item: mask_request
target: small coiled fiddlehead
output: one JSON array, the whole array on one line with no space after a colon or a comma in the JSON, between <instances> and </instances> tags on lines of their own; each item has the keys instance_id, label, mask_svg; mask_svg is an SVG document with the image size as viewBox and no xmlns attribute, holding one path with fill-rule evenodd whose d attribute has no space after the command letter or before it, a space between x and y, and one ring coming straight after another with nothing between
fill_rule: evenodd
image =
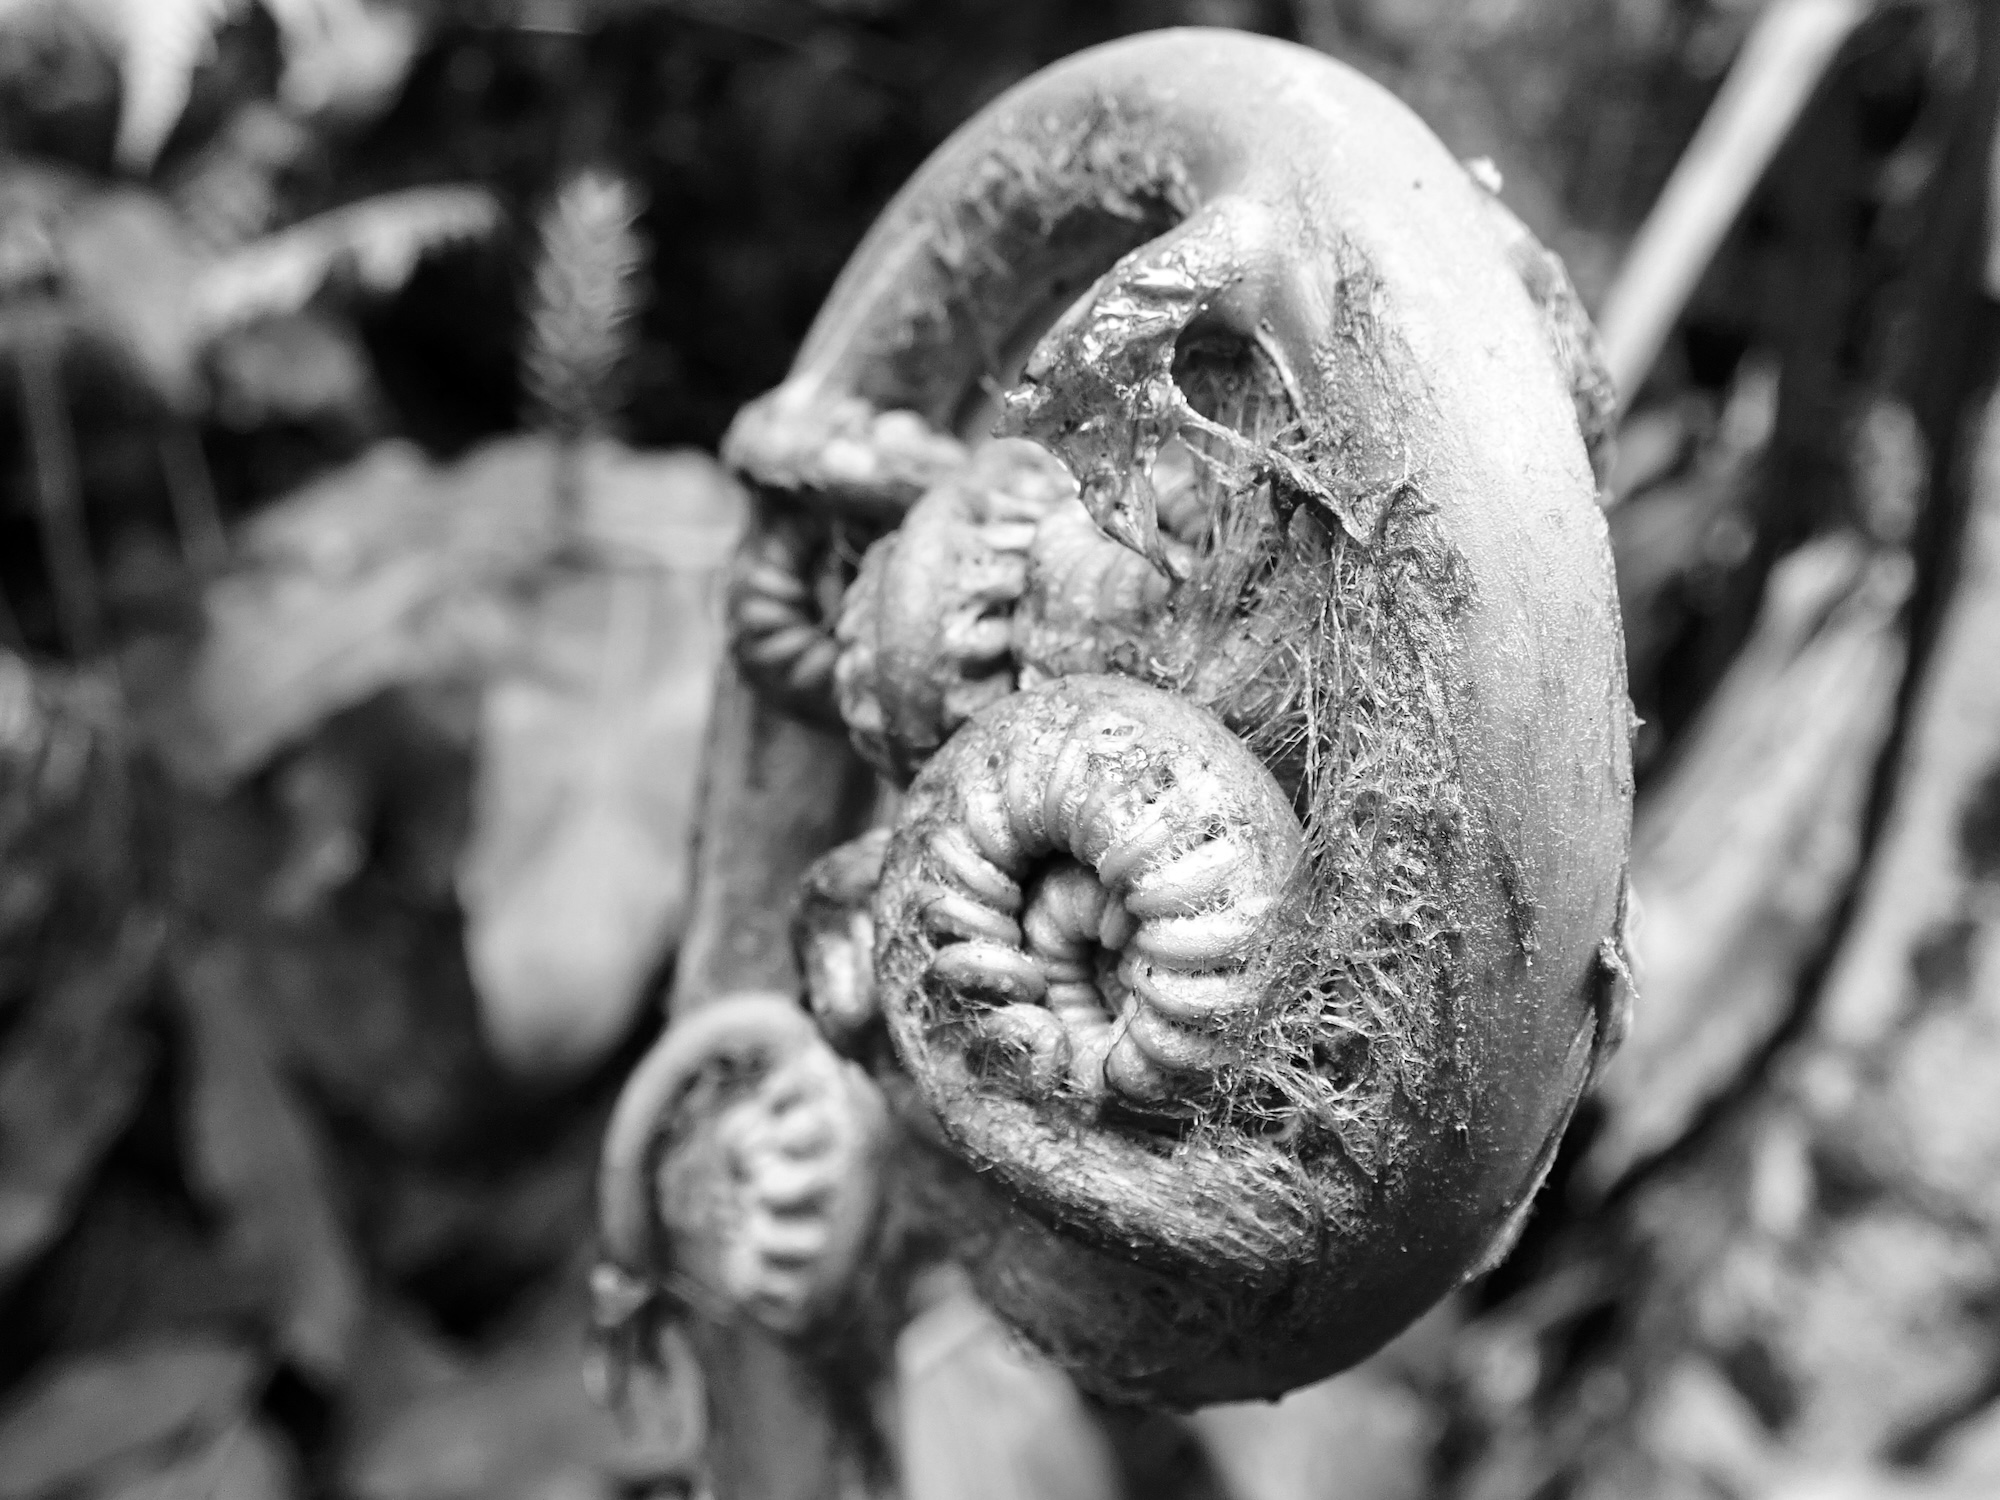
<instances>
[{"instance_id":1,"label":"small coiled fiddlehead","mask_svg":"<svg viewBox=\"0 0 2000 1500\"><path fill-rule=\"evenodd\" d=\"M832 630L850 574L839 545L843 527L831 520L796 517L769 517L756 533L747 538L731 568L728 603L731 648L742 671L766 695L811 719L833 720L830 697L838 651Z\"/></svg>"},{"instance_id":2,"label":"small coiled fiddlehead","mask_svg":"<svg viewBox=\"0 0 2000 1500\"><path fill-rule=\"evenodd\" d=\"M608 1131L600 1171L600 1216L610 1282L631 1289L626 1317L658 1298L712 1316L742 1315L778 1334L796 1335L838 1311L874 1228L885 1127L880 1098L864 1076L829 1050L798 1005L781 996L747 993L716 998L698 1013L677 1022L629 1080Z\"/></svg>"},{"instance_id":3,"label":"small coiled fiddlehead","mask_svg":"<svg viewBox=\"0 0 2000 1500\"><path fill-rule=\"evenodd\" d=\"M889 853L875 919L889 939L879 952L885 975L922 968L916 987L890 980L884 1002L903 1058L941 1042L995 1061L1011 1086L1033 1100L1064 1092L1093 1106L1110 1095L1134 1105L1186 1108L1247 1062L1258 1025L1271 1019L1270 933L1287 918L1286 895L1302 872L1299 824L1273 778L1218 721L1185 699L1125 679L1079 677L1016 694L974 717L916 780Z\"/></svg>"},{"instance_id":4,"label":"small coiled fiddlehead","mask_svg":"<svg viewBox=\"0 0 2000 1500\"><path fill-rule=\"evenodd\" d=\"M809 717L833 718L834 627L853 559L936 481L954 472L966 459L963 445L910 411L880 411L855 395L825 395L811 373L801 373L738 417L723 446L730 466L752 481L762 503L764 525L748 543L732 578L729 614L733 650L747 678L769 695Z\"/></svg>"},{"instance_id":5,"label":"small coiled fiddlehead","mask_svg":"<svg viewBox=\"0 0 2000 1500\"><path fill-rule=\"evenodd\" d=\"M883 773L904 781L973 711L1014 689L1012 612L1028 582L1029 553L1041 523L1074 493L1067 476L1047 454L1027 443L1003 442L982 447L960 473L933 489L916 505L901 527L872 546L844 603L837 638L840 646L835 678L839 710L856 745Z\"/></svg>"}]
</instances>

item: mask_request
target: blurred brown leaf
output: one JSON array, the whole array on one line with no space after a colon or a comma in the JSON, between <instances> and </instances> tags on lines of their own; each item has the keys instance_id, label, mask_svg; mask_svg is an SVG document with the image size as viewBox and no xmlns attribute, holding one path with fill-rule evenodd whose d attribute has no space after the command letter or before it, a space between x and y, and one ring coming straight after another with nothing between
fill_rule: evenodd
<instances>
[{"instance_id":1,"label":"blurred brown leaf","mask_svg":"<svg viewBox=\"0 0 2000 1500\"><path fill-rule=\"evenodd\" d=\"M348 322L309 309L301 313L256 319L221 336L210 348L207 367L211 378L214 417L225 426L245 433L276 423L327 423L364 433L377 418L381 395L364 346Z\"/></svg>"},{"instance_id":2,"label":"blurred brown leaf","mask_svg":"<svg viewBox=\"0 0 2000 1500\"><path fill-rule=\"evenodd\" d=\"M203 781L226 784L257 768L279 748L303 738L330 716L398 683L469 674L499 653L512 639L511 593L552 555L559 541L552 502L556 455L541 439L516 438L491 442L454 466L435 468L408 444L388 443L256 516L239 538L238 566L209 590L207 631L191 674L188 724L174 726L166 747L181 771Z\"/></svg>"},{"instance_id":3,"label":"blurred brown leaf","mask_svg":"<svg viewBox=\"0 0 2000 1500\"><path fill-rule=\"evenodd\" d=\"M194 1206L144 1169L145 1152L164 1143L132 1138L129 1151L98 1174L58 1247L37 1269L32 1296L25 1297L22 1320L8 1331L49 1348L55 1357L207 1331L254 1328L263 1308L256 1288L234 1270Z\"/></svg>"},{"instance_id":4,"label":"blurred brown leaf","mask_svg":"<svg viewBox=\"0 0 2000 1500\"><path fill-rule=\"evenodd\" d=\"M213 1339L192 1338L130 1346L114 1351L77 1357L43 1368L0 1417L0 1500L34 1500L97 1476L114 1463L177 1439L215 1433L239 1416L260 1373L257 1360L241 1346Z\"/></svg>"},{"instance_id":5,"label":"blurred brown leaf","mask_svg":"<svg viewBox=\"0 0 2000 1500\"><path fill-rule=\"evenodd\" d=\"M84 198L60 228L59 242L64 285L74 317L129 359L151 389L172 406L189 410L198 403L200 346L191 316L191 292L208 257L194 242L186 224L164 198L137 188L119 188Z\"/></svg>"},{"instance_id":6,"label":"blurred brown leaf","mask_svg":"<svg viewBox=\"0 0 2000 1500\"><path fill-rule=\"evenodd\" d=\"M304 116L332 116L347 122L371 117L393 104L423 39L422 7L371 0L263 0L280 29L286 65L279 84L280 96L289 108Z\"/></svg>"},{"instance_id":7,"label":"blurred brown leaf","mask_svg":"<svg viewBox=\"0 0 2000 1500\"><path fill-rule=\"evenodd\" d=\"M504 1097L478 1034L475 1006L449 923L380 897L286 935L251 936L260 1021L283 1052L287 1069L310 1083L311 1095L397 1151L421 1155L477 1143L516 1102Z\"/></svg>"},{"instance_id":8,"label":"blurred brown leaf","mask_svg":"<svg viewBox=\"0 0 2000 1500\"><path fill-rule=\"evenodd\" d=\"M601 550L591 562L553 574L522 622L523 650L486 688L471 838L460 865L459 892L466 915L466 946L491 1044L503 1059L526 1072L571 1072L600 1058L629 1025L649 977L677 937L686 913L695 797L716 669L723 647L719 576L742 524L741 494L709 460L690 453L640 457L604 444L587 450L581 476L585 508Z\"/></svg>"},{"instance_id":9,"label":"blurred brown leaf","mask_svg":"<svg viewBox=\"0 0 2000 1500\"><path fill-rule=\"evenodd\" d=\"M129 1122L156 1061L154 1039L135 1023L159 946L160 924L148 914L128 917L110 954L71 962L69 971L40 994L0 1051L0 1288L32 1262L65 1229L99 1159Z\"/></svg>"},{"instance_id":10,"label":"blurred brown leaf","mask_svg":"<svg viewBox=\"0 0 2000 1500\"><path fill-rule=\"evenodd\" d=\"M1660 783L1640 799L1633 836L1633 882L1639 905L1633 940L1641 1001L1632 1035L1606 1073L1599 1093L1608 1117L1586 1160L1585 1175L1599 1188L1676 1142L1700 1112L1739 1079L1790 1016L1799 969L1820 942L1854 874L1871 778L1892 721L1904 650L1898 617L1909 588L1909 560L1899 552L1872 553L1859 539L1844 533L1807 545L1773 570L1760 623Z\"/></svg>"},{"instance_id":11,"label":"blurred brown leaf","mask_svg":"<svg viewBox=\"0 0 2000 1500\"><path fill-rule=\"evenodd\" d=\"M901 1331L896 1352L903 1485L911 1500L1109 1500L1122 1492L1117 1453L1068 1377L1026 1346L979 1301L959 1274L940 1276L934 1299Z\"/></svg>"},{"instance_id":12,"label":"blurred brown leaf","mask_svg":"<svg viewBox=\"0 0 2000 1500\"><path fill-rule=\"evenodd\" d=\"M279 1348L310 1375L332 1379L345 1363L362 1303L361 1272L336 1211L315 1126L277 1070L243 956L220 943L179 949L172 956L176 992L192 1043L191 1078L185 1126L189 1174L200 1194L227 1216L230 1245L244 1267L268 1285Z\"/></svg>"},{"instance_id":13,"label":"blurred brown leaf","mask_svg":"<svg viewBox=\"0 0 2000 1500\"><path fill-rule=\"evenodd\" d=\"M343 1466L344 1492L368 1500L608 1500L633 1488L686 1476L698 1445L699 1415L685 1409L685 1390L648 1387L638 1398L648 1411L629 1428L589 1398L584 1382L583 1309L580 1298L564 1298L513 1340L456 1378L428 1369L406 1387L410 1394L393 1410L376 1404L354 1433ZM381 1351L392 1379L409 1363L408 1339L393 1333ZM685 1379L691 1372L684 1351L666 1362ZM373 1368L373 1343L363 1351L363 1371Z\"/></svg>"},{"instance_id":14,"label":"blurred brown leaf","mask_svg":"<svg viewBox=\"0 0 2000 1500\"><path fill-rule=\"evenodd\" d=\"M247 529L239 568L209 590L209 629L192 668L189 713L162 737L186 776L210 784L234 781L343 711L398 685L470 680L484 682L471 840L458 870L468 955L494 1051L525 1071L572 1071L599 1058L628 1025L648 979L678 935L686 899L693 802L722 637L718 578L744 523L744 496L711 458L691 452L639 454L605 441L568 452L539 437L495 441L452 467L432 467L404 446L384 444L358 463L265 512ZM558 501L558 464L573 464L579 510L571 536Z\"/></svg>"},{"instance_id":15,"label":"blurred brown leaf","mask_svg":"<svg viewBox=\"0 0 2000 1500\"><path fill-rule=\"evenodd\" d=\"M1233 1500L1321 1500L1332 1495L1344 1500L1422 1500L1430 1491L1430 1452L1439 1435L1440 1415L1413 1391L1366 1368L1295 1391L1278 1402L1231 1404L1204 1409L1191 1419Z\"/></svg>"},{"instance_id":16,"label":"blurred brown leaf","mask_svg":"<svg viewBox=\"0 0 2000 1500\"><path fill-rule=\"evenodd\" d=\"M108 683L92 675L36 669L15 654L0 650L0 1014L45 981L42 966L50 940L92 938L108 943L122 916L122 902L132 883L132 812L122 705Z\"/></svg>"},{"instance_id":17,"label":"blurred brown leaf","mask_svg":"<svg viewBox=\"0 0 2000 1500\"><path fill-rule=\"evenodd\" d=\"M93 1500L286 1500L300 1493L296 1460L286 1443L264 1424L240 1420L191 1450L180 1452L163 1465L125 1474L99 1490Z\"/></svg>"}]
</instances>

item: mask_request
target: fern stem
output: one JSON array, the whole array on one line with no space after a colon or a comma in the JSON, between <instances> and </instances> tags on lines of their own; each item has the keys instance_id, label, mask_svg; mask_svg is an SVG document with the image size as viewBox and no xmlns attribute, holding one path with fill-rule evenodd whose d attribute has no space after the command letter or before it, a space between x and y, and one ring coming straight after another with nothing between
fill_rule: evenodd
<instances>
[{"instance_id":1,"label":"fern stem","mask_svg":"<svg viewBox=\"0 0 2000 1500\"><path fill-rule=\"evenodd\" d=\"M27 642L18 617L4 587L0 585L0 647L17 654L26 653Z\"/></svg>"},{"instance_id":2,"label":"fern stem","mask_svg":"<svg viewBox=\"0 0 2000 1500\"><path fill-rule=\"evenodd\" d=\"M183 421L172 420L160 436L158 447L162 473L184 561L198 576L207 577L220 570L227 557L228 544L207 460L197 433Z\"/></svg>"},{"instance_id":3,"label":"fern stem","mask_svg":"<svg viewBox=\"0 0 2000 1500\"><path fill-rule=\"evenodd\" d=\"M60 347L51 339L39 337L25 341L17 354L23 427L28 437L40 535L63 642L72 657L81 661L93 651L99 639L100 611L97 582L84 515L76 449L62 384Z\"/></svg>"}]
</instances>

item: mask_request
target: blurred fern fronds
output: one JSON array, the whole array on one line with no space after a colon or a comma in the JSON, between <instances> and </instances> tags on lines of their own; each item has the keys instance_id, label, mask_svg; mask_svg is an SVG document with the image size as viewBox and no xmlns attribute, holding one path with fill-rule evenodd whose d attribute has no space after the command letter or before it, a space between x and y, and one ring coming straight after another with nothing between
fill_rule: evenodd
<instances>
[{"instance_id":1,"label":"blurred fern fronds","mask_svg":"<svg viewBox=\"0 0 2000 1500\"><path fill-rule=\"evenodd\" d=\"M286 62L279 84L280 99L290 108L304 115L368 113L386 104L401 83L421 41L421 26L414 8L367 0L261 0L278 27Z\"/></svg>"},{"instance_id":2,"label":"blurred fern fronds","mask_svg":"<svg viewBox=\"0 0 2000 1500\"><path fill-rule=\"evenodd\" d=\"M241 0L92 0L94 8L116 17L120 72L123 88L115 151L121 165L141 171L151 164L178 121L188 101L194 72L211 50L214 32L228 19Z\"/></svg>"},{"instance_id":3,"label":"blurred fern fronds","mask_svg":"<svg viewBox=\"0 0 2000 1500\"><path fill-rule=\"evenodd\" d=\"M523 381L534 418L553 435L566 441L606 429L616 405L618 378L631 341L630 323L643 303L645 244L636 226L642 203L629 181L608 171L589 169L570 178L541 217L541 250L534 274L522 364Z\"/></svg>"},{"instance_id":4,"label":"blurred fern fronds","mask_svg":"<svg viewBox=\"0 0 2000 1500\"><path fill-rule=\"evenodd\" d=\"M216 32L247 10L252 0L0 0L0 30L24 31L78 17L116 57L123 91L113 154L121 168L141 175L151 168L186 108L195 72L212 53ZM379 105L399 85L416 50L421 26L412 11L366 0L257 0L276 25L286 64L279 89L287 105L307 114Z\"/></svg>"},{"instance_id":5,"label":"blurred fern fronds","mask_svg":"<svg viewBox=\"0 0 2000 1500\"><path fill-rule=\"evenodd\" d=\"M501 222L501 207L486 189L464 184L414 188L377 195L312 217L225 254L202 272L192 290L192 316L199 335L207 338L262 318L300 311L330 280L346 275L364 291L386 293L400 289L425 255L491 234Z\"/></svg>"}]
</instances>

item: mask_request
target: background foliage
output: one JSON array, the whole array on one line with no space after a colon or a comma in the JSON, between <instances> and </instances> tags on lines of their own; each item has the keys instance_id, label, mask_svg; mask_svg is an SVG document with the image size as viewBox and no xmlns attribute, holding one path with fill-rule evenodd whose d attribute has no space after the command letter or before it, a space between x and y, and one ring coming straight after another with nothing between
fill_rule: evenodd
<instances>
[{"instance_id":1,"label":"background foliage","mask_svg":"<svg viewBox=\"0 0 2000 1500\"><path fill-rule=\"evenodd\" d=\"M0 1231L0 1499L181 1495L551 1500L685 1489L697 1419L668 1392L627 1432L589 1406L577 1377L592 1160L611 1092L649 1033L686 891L686 833L718 634L713 579L742 522L742 498L706 457L739 404L775 383L847 253L888 196L957 122L1035 66L1125 31L1183 22L1257 28L1337 52L1405 95L1462 155L1494 159L1508 199L1597 301L1760 8L1745 0L393 0L0 0ZM1701 1155L1720 1138L1765 1163L1772 1133L1732 1115L1801 1026L1912 721L1908 668L1940 637L1969 486L1963 425L1991 321L1978 273L1938 258L1982 239L1978 134L1994 50L1972 4L1887 4L1864 26L1701 287L1627 426L1611 499L1645 777L1639 855L1655 887L1656 1036L1581 1128L1523 1254L1377 1367L1270 1427L1248 1413L1120 1430L1133 1493L1340 1495L1627 1493L1764 1492L1800 1422L1837 1425L1805 1376L1827 1345L1720 1332L1691 1347L1672 1290L1728 1258L1661 1259L1649 1191L1740 1248L1736 1168ZM1888 1228L1943 1327L1938 1285L1982 1308L1968 1333L1878 1340L1860 1383L1960 1352L1897 1421L1979 1412L1991 1387L1991 1254ZM1956 1418L1909 1452L1930 1463ZM1755 905L1785 875L1783 912Z\"/></svg>"}]
</instances>

